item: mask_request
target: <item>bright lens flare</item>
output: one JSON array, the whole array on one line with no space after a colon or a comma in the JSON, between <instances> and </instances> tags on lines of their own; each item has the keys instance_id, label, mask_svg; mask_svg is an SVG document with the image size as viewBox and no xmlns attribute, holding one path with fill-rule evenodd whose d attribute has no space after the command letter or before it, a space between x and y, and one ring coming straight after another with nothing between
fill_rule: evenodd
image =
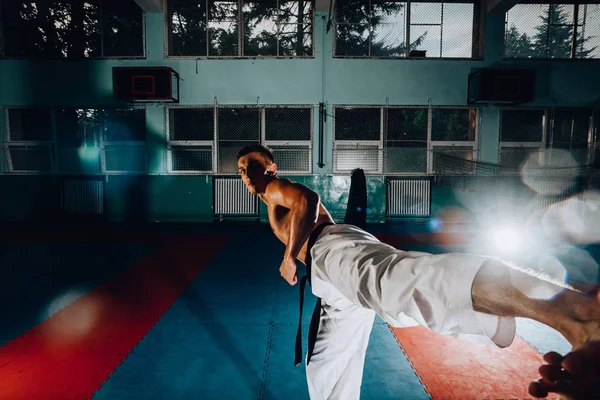
<instances>
[{"instance_id":1,"label":"bright lens flare","mask_svg":"<svg viewBox=\"0 0 600 400\"><path fill-rule=\"evenodd\" d=\"M495 248L498 251L502 254L508 255L509 254L514 254L519 251L521 247L522 241L521 235L514 229L505 225L504 227L495 228L491 230L490 235L491 243Z\"/></svg>"}]
</instances>

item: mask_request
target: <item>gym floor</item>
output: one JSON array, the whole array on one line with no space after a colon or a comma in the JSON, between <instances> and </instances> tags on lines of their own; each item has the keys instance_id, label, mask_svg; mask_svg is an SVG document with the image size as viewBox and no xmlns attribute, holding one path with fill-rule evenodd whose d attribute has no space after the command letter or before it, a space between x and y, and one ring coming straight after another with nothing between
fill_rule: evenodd
<instances>
[{"instance_id":1,"label":"gym floor","mask_svg":"<svg viewBox=\"0 0 600 400\"><path fill-rule=\"evenodd\" d=\"M292 287L280 278L278 270L284 248L265 224L213 224L95 225L3 225L0 230L1 312L0 349L0 399L4 400L233 399L308 399L304 366L293 366L298 313L298 286ZM527 383L535 377L543 352L553 350L564 353L570 349L567 341L555 331L529 320L518 320L518 337L510 348L502 350L432 333L421 327L392 329L381 320L376 320L367 354L361 399L527 399ZM433 252L463 250L459 239L452 245L439 246L440 236L429 233L427 225L409 224L366 226L382 240L403 249ZM308 288L303 331L306 335L314 300Z\"/></svg>"}]
</instances>

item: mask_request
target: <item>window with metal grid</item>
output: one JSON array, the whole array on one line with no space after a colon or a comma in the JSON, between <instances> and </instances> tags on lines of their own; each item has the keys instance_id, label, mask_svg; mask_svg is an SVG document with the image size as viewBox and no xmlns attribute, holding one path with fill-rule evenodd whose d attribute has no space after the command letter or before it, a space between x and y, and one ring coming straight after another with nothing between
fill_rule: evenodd
<instances>
[{"instance_id":1,"label":"window with metal grid","mask_svg":"<svg viewBox=\"0 0 600 400\"><path fill-rule=\"evenodd\" d=\"M314 23L314 0L165 0L167 5L165 20L168 49L168 58L196 58L200 57L213 58L244 57L313 57Z\"/></svg>"},{"instance_id":2,"label":"window with metal grid","mask_svg":"<svg viewBox=\"0 0 600 400\"><path fill-rule=\"evenodd\" d=\"M361 168L367 173L381 173L383 169L383 139L382 108L378 106L335 106L334 111L334 119L333 123L334 131L333 152L334 172L347 173L356 168Z\"/></svg>"},{"instance_id":3,"label":"window with metal grid","mask_svg":"<svg viewBox=\"0 0 600 400\"><path fill-rule=\"evenodd\" d=\"M334 110L334 172L348 172L355 168L361 168L367 173L383 173L391 175L419 175L431 173L435 170L433 152L442 152L470 160L476 160L478 128L478 109L461 107L383 106L360 107L336 106Z\"/></svg>"},{"instance_id":4,"label":"window with metal grid","mask_svg":"<svg viewBox=\"0 0 600 400\"><path fill-rule=\"evenodd\" d=\"M167 156L167 167L169 173L211 173L216 171L216 158L214 153L215 143L215 121L216 109L212 106L178 106L167 109L167 125L168 133Z\"/></svg>"},{"instance_id":5,"label":"window with metal grid","mask_svg":"<svg viewBox=\"0 0 600 400\"><path fill-rule=\"evenodd\" d=\"M285 106L271 107L267 106L262 109L263 121L262 140L273 152L279 174L304 174L312 172L312 143L313 121L313 108L309 106Z\"/></svg>"},{"instance_id":6,"label":"window with metal grid","mask_svg":"<svg viewBox=\"0 0 600 400\"><path fill-rule=\"evenodd\" d=\"M91 174L117 172L146 172L146 128L145 109L140 107L95 109L91 108L7 108L5 112L5 148L8 172L55 172L61 174Z\"/></svg>"},{"instance_id":7,"label":"window with metal grid","mask_svg":"<svg viewBox=\"0 0 600 400\"><path fill-rule=\"evenodd\" d=\"M504 57L508 59L521 59L525 58L544 59L600 59L600 42L598 38L600 34L600 4L574 4L569 2L555 3L542 3L530 0L524 0L515 5L506 13L505 24Z\"/></svg>"},{"instance_id":8,"label":"window with metal grid","mask_svg":"<svg viewBox=\"0 0 600 400\"><path fill-rule=\"evenodd\" d=\"M517 109L508 107L501 110L501 127L499 149L499 163L504 166L519 167L529 160L537 166L554 167L567 167L588 165L594 163L594 129L597 110L589 108L521 108Z\"/></svg>"},{"instance_id":9,"label":"window with metal grid","mask_svg":"<svg viewBox=\"0 0 600 400\"><path fill-rule=\"evenodd\" d=\"M144 57L144 14L141 8L133 1L107 0L68 1L54 0L0 0L1 18L0 28L2 29L0 51L1 57L12 58L40 58L51 59Z\"/></svg>"},{"instance_id":10,"label":"window with metal grid","mask_svg":"<svg viewBox=\"0 0 600 400\"><path fill-rule=\"evenodd\" d=\"M260 106L256 105L236 106L224 106L170 106L167 113L168 144L167 149L168 173L202 173L237 174L237 152L245 146L262 143L272 149L280 173L285 174L308 173L312 172L312 150L313 106Z\"/></svg>"},{"instance_id":11,"label":"window with metal grid","mask_svg":"<svg viewBox=\"0 0 600 400\"><path fill-rule=\"evenodd\" d=\"M52 110L48 108L15 108L7 107L4 112L4 147L7 172L37 173L50 173L56 170L54 152L55 144L52 120Z\"/></svg>"},{"instance_id":12,"label":"window with metal grid","mask_svg":"<svg viewBox=\"0 0 600 400\"><path fill-rule=\"evenodd\" d=\"M454 1L445 2L441 1L351 0L336 3L334 53L334 57L405 58L479 58L479 40L481 28L480 19L480 2L472 0Z\"/></svg>"}]
</instances>

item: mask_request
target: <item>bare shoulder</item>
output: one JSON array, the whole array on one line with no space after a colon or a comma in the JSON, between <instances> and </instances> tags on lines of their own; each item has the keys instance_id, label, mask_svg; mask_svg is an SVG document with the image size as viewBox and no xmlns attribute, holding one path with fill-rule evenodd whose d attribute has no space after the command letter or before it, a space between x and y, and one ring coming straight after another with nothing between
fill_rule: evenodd
<instances>
[{"instance_id":1,"label":"bare shoulder","mask_svg":"<svg viewBox=\"0 0 600 400\"><path fill-rule=\"evenodd\" d=\"M299 183L286 178L277 178L269 183L266 188L266 193L269 198L277 203L284 205L289 201L300 196L313 197L318 195L308 187Z\"/></svg>"}]
</instances>

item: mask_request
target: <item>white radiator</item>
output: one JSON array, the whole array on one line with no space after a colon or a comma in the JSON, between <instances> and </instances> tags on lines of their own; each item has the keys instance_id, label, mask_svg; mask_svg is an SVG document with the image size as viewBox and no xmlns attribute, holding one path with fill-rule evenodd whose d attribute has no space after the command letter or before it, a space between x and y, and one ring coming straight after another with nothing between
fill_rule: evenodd
<instances>
[{"instance_id":1,"label":"white radiator","mask_svg":"<svg viewBox=\"0 0 600 400\"><path fill-rule=\"evenodd\" d=\"M429 216L431 205L430 192L431 184L429 179L389 179L387 186L387 214L390 216Z\"/></svg>"},{"instance_id":2,"label":"white radiator","mask_svg":"<svg viewBox=\"0 0 600 400\"><path fill-rule=\"evenodd\" d=\"M214 214L221 215L258 215L258 197L249 193L239 177L215 177L213 182L214 198Z\"/></svg>"},{"instance_id":3,"label":"white radiator","mask_svg":"<svg viewBox=\"0 0 600 400\"><path fill-rule=\"evenodd\" d=\"M66 214L83 214L87 215L94 214L104 214L104 182L99 180L75 180L68 179L64 181L63 194L63 209Z\"/></svg>"}]
</instances>

